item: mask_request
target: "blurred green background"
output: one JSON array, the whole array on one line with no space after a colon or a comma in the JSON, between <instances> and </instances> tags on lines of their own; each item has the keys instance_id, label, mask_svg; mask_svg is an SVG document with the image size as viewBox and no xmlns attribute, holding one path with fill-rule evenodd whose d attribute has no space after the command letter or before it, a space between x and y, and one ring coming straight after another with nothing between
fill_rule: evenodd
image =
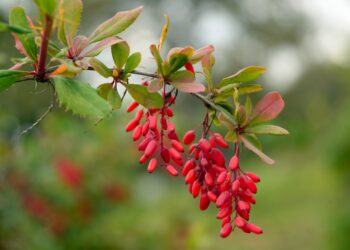
<instances>
[{"instance_id":1,"label":"blurred green background","mask_svg":"<svg viewBox=\"0 0 350 250\"><path fill-rule=\"evenodd\" d=\"M137 1L105 0L90 0L85 2L81 34L88 34L102 21L110 17L117 11L145 5L144 12L138 21L122 36L129 41L133 51L141 51L143 55L142 69L149 71L155 70L147 46L157 41L163 24L163 13L170 15L171 24L165 51L171 47L191 45L198 48L210 43L216 47L215 77L217 81L247 65L259 65L268 67L268 73L260 79L266 90L280 90L286 102L285 110L275 123L289 129L291 136L263 138L264 150L278 162L272 167L264 166L254 155L244 152L243 168L258 173L262 178L256 204L252 211L252 221L264 228L264 235L247 235L238 230L225 240L219 237L220 222L215 219L216 210L212 205L206 213L199 210L197 200L193 200L181 178L171 178L161 170L151 175L137 161L139 155L130 135L126 135L123 128L131 117L124 112L126 105L109 119L95 126L93 121L82 120L56 107L42 123L27 135L19 137L20 132L34 122L51 102L52 92L49 86L37 86L33 83L21 83L0 94L0 249L12 250L35 249L199 249L207 250L218 249L299 249L350 249L350 167L350 83L350 3L346 0L321 1L317 0L215 0L162 0ZM204 110L199 102L190 97L180 96L176 106L176 124L180 134L200 123ZM10 58L18 56L10 34L0 33L0 69L9 68ZM6 20L9 8L17 4L24 5L32 17L36 11L29 0L0 0L0 20ZM103 80L92 73L85 73L81 77L93 85L101 84ZM111 65L112 61L107 50L100 58ZM65 169L74 177L70 185L64 177Z\"/></svg>"}]
</instances>

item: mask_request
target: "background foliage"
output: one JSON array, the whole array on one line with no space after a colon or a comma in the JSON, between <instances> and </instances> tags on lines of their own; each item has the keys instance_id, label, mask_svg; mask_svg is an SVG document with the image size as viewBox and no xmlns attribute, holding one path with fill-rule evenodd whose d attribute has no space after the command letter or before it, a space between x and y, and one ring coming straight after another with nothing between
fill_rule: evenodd
<instances>
[{"instance_id":1,"label":"background foliage","mask_svg":"<svg viewBox=\"0 0 350 250\"><path fill-rule=\"evenodd\" d=\"M269 70L262 82L272 83L271 88L281 90L287 106L277 122L292 133L287 139L273 138L264 139L267 151L278 163L272 168L264 166L250 153L243 154L251 167L262 179L253 216L256 222L264 228L263 236L245 235L239 231L223 241L217 235L218 220L213 219L215 210L208 210L213 216L199 212L197 205L188 194L182 181L170 178L164 173L149 175L134 162L137 154L129 137L124 134L123 127L131 117L117 112L108 120L96 126L89 122L75 118L56 107L46 120L31 134L18 138L20 131L35 121L51 101L51 88L30 83L15 86L0 96L0 249L232 249L340 249L349 249L350 218L348 193L350 138L349 99L349 61L347 57L349 31L333 24L330 29L324 22L316 22L309 8L327 20L320 8L332 8L313 1L308 5L293 1L281 1L265 0L261 6L255 1L146 1L125 1L105 0L86 2L81 32L88 33L99 23L119 10L132 8L142 4L146 6L142 20L124 35L134 49L148 55L148 45L156 41L163 23L162 13L169 14L172 24L166 46L186 46L185 41L198 48L212 42L217 48L217 80L247 65L266 65ZM182 132L197 125L204 115L198 100L180 96L177 107L176 124ZM80 188L69 187L60 176L57 166L57 160L68 159L82 171ZM0 41L0 68L7 68L9 59L16 54L10 35L3 32ZM47 218L36 215L28 207L28 201L38 201L43 199L54 212L46 213ZM20 3L26 5L28 1L7 0L0 4L0 18L6 20L8 7ZM101 83L99 79L89 73L84 73L83 78L92 83ZM334 35L329 49L324 45L327 41L322 32ZM56 221L64 221L64 225L51 224ZM102 54L101 59L113 61Z\"/></svg>"}]
</instances>

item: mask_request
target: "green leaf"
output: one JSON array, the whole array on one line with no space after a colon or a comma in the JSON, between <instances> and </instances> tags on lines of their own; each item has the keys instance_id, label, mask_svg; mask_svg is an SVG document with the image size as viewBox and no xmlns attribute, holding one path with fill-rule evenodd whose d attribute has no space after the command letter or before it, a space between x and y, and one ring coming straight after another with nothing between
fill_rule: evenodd
<instances>
[{"instance_id":1,"label":"green leaf","mask_svg":"<svg viewBox=\"0 0 350 250\"><path fill-rule=\"evenodd\" d=\"M115 44L111 47L112 55L114 62L118 70L121 71L123 67L126 63L129 56L130 50L128 43L126 41L122 41Z\"/></svg>"},{"instance_id":2,"label":"green leaf","mask_svg":"<svg viewBox=\"0 0 350 250\"><path fill-rule=\"evenodd\" d=\"M247 118L247 116L246 111L244 107L240 105L237 110L236 115L237 124L241 126L239 127L243 127L246 124L248 116Z\"/></svg>"},{"instance_id":3,"label":"green leaf","mask_svg":"<svg viewBox=\"0 0 350 250\"><path fill-rule=\"evenodd\" d=\"M126 62L125 67L125 71L126 73L130 73L136 69L139 65L141 61L141 53L137 52L129 56Z\"/></svg>"},{"instance_id":4,"label":"green leaf","mask_svg":"<svg viewBox=\"0 0 350 250\"><path fill-rule=\"evenodd\" d=\"M227 141L235 142L237 139L237 135L234 130L229 130L226 134L224 138L225 138L226 142Z\"/></svg>"},{"instance_id":5,"label":"green leaf","mask_svg":"<svg viewBox=\"0 0 350 250\"><path fill-rule=\"evenodd\" d=\"M148 92L147 87L145 86L134 84L127 84L129 85L125 85L129 93L133 98L135 101L147 108L161 108L163 104L163 99L161 95L157 93L152 93Z\"/></svg>"},{"instance_id":6,"label":"green leaf","mask_svg":"<svg viewBox=\"0 0 350 250\"><path fill-rule=\"evenodd\" d=\"M190 47L185 47L187 48L174 48L169 51L168 56L168 61L170 65L170 73L171 73L175 72L181 68L187 63L189 62L194 52L194 49Z\"/></svg>"},{"instance_id":7,"label":"green leaf","mask_svg":"<svg viewBox=\"0 0 350 250\"><path fill-rule=\"evenodd\" d=\"M102 76L106 78L111 77L112 77L112 73L110 69L104 64L102 62L95 58L91 58L89 61L90 64L94 70Z\"/></svg>"},{"instance_id":8,"label":"green leaf","mask_svg":"<svg viewBox=\"0 0 350 250\"><path fill-rule=\"evenodd\" d=\"M17 81L23 78L23 77L28 73L23 71L5 70L0 70L0 92L1 92L7 89Z\"/></svg>"},{"instance_id":9,"label":"green leaf","mask_svg":"<svg viewBox=\"0 0 350 250\"><path fill-rule=\"evenodd\" d=\"M143 10L143 6L139 7L131 10L119 12L113 17L100 25L97 28L91 35L89 39L90 43L98 42L99 41L109 37L114 36L122 32L130 26L138 17L142 11Z\"/></svg>"},{"instance_id":10,"label":"green leaf","mask_svg":"<svg viewBox=\"0 0 350 250\"><path fill-rule=\"evenodd\" d=\"M252 104L251 99L248 95L246 98L245 105L245 109L248 117L250 117L252 110Z\"/></svg>"},{"instance_id":11,"label":"green leaf","mask_svg":"<svg viewBox=\"0 0 350 250\"><path fill-rule=\"evenodd\" d=\"M122 104L122 100L119 94L115 88L109 83L107 83L99 86L97 90L100 96L109 102L109 103L113 110L114 109L118 109L120 108Z\"/></svg>"},{"instance_id":12,"label":"green leaf","mask_svg":"<svg viewBox=\"0 0 350 250\"><path fill-rule=\"evenodd\" d=\"M58 0L34 0L34 1L37 5L40 10L41 11L46 14L48 14L53 17L57 8L58 4Z\"/></svg>"},{"instance_id":13,"label":"green leaf","mask_svg":"<svg viewBox=\"0 0 350 250\"><path fill-rule=\"evenodd\" d=\"M31 32L27 34L17 34L19 41L23 47L23 48L28 55L32 60L36 62L37 60L37 56L39 51L35 41L35 34ZM15 26L26 30L31 30L30 26L29 25L25 11L23 7L18 6L11 9L9 17L9 23L11 26Z\"/></svg>"},{"instance_id":14,"label":"green leaf","mask_svg":"<svg viewBox=\"0 0 350 250\"><path fill-rule=\"evenodd\" d=\"M33 32L31 31L33 30L23 28L18 26L6 24L7 23L0 22L0 32L8 31L11 32L18 34L25 34Z\"/></svg>"},{"instance_id":15,"label":"green leaf","mask_svg":"<svg viewBox=\"0 0 350 250\"><path fill-rule=\"evenodd\" d=\"M156 61L157 65L157 70L159 74L163 75L163 60L160 55L159 51L156 45L155 44L151 44L150 47L151 54L152 54Z\"/></svg>"},{"instance_id":16,"label":"green leaf","mask_svg":"<svg viewBox=\"0 0 350 250\"><path fill-rule=\"evenodd\" d=\"M195 79L194 75L190 72L186 70L182 71L178 71L170 75L169 82L170 80L171 84L179 90L183 92L192 93L203 92L206 90L205 89L204 85L198 83L194 83Z\"/></svg>"},{"instance_id":17,"label":"green leaf","mask_svg":"<svg viewBox=\"0 0 350 250\"><path fill-rule=\"evenodd\" d=\"M60 105L64 105L67 110L71 110L75 114L84 117L88 117L96 119L100 119L106 116L110 113L110 109L108 103L102 98L98 95L97 91L88 84L69 78L57 76L52 78L59 101Z\"/></svg>"},{"instance_id":18,"label":"green leaf","mask_svg":"<svg viewBox=\"0 0 350 250\"><path fill-rule=\"evenodd\" d=\"M205 79L208 84L209 91L211 92L211 91L214 87L214 85L212 81L212 70L213 66L215 63L215 57L211 54L209 55L205 55L202 59L202 69Z\"/></svg>"},{"instance_id":19,"label":"green leaf","mask_svg":"<svg viewBox=\"0 0 350 250\"><path fill-rule=\"evenodd\" d=\"M239 136L239 140L241 140L246 148L254 153L258 156L259 156L261 160L270 165L274 164L275 162L275 161L265 154L251 143L243 136Z\"/></svg>"},{"instance_id":20,"label":"green leaf","mask_svg":"<svg viewBox=\"0 0 350 250\"><path fill-rule=\"evenodd\" d=\"M226 85L236 83L242 83L252 81L256 79L262 74L266 71L266 69L262 67L258 66L249 66L239 71L233 75L225 78L221 81L218 87L220 88Z\"/></svg>"},{"instance_id":21,"label":"green leaf","mask_svg":"<svg viewBox=\"0 0 350 250\"><path fill-rule=\"evenodd\" d=\"M223 98L226 98L231 97L235 89L239 90L237 94L240 96L246 94L257 92L262 90L263 88L261 85L257 84L251 84L243 85L236 83L235 84L231 84L227 85L224 86L219 89L219 96Z\"/></svg>"},{"instance_id":22,"label":"green leaf","mask_svg":"<svg viewBox=\"0 0 350 250\"><path fill-rule=\"evenodd\" d=\"M217 105L207 98L197 93L193 93L191 94L197 97L197 98L201 100L206 104L212 108L222 113L231 124L236 124L235 117L228 111L224 108L218 105Z\"/></svg>"},{"instance_id":23,"label":"green leaf","mask_svg":"<svg viewBox=\"0 0 350 250\"><path fill-rule=\"evenodd\" d=\"M59 9L58 18L59 22L58 27L59 28L58 33L58 37L61 42L66 45L69 44L69 47L71 47L73 40L73 39L77 33L81 20L81 16L83 9L83 5L82 0L61 0Z\"/></svg>"},{"instance_id":24,"label":"green leaf","mask_svg":"<svg viewBox=\"0 0 350 250\"><path fill-rule=\"evenodd\" d=\"M287 130L281 127L273 125L259 125L257 126L245 128L245 132L249 133L262 134L279 135L288 135L289 133Z\"/></svg>"}]
</instances>

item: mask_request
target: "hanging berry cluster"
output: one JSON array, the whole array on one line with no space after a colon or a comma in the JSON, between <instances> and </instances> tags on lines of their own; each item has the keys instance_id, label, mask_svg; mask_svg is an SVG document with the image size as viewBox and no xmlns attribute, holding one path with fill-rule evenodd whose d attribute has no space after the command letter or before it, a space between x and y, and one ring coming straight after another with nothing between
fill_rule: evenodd
<instances>
[{"instance_id":1,"label":"hanging berry cluster","mask_svg":"<svg viewBox=\"0 0 350 250\"><path fill-rule=\"evenodd\" d=\"M138 161L142 164L151 159L148 164L147 170L151 173L154 172L158 164L166 169L169 174L173 176L178 176L178 170L183 164L183 160L182 153L184 152L184 148L179 141L174 124L169 119L174 115L171 107L175 102L175 97L172 92L166 93L166 89L164 84L162 98L163 96L163 106L159 109L144 109L142 108L137 111L133 119L127 125L125 129L127 133L133 131L132 137L134 141L139 141L138 150L144 153L143 154ZM134 100L127 109L127 112L132 112L140 105ZM156 155L157 151L160 156L160 163ZM143 82L143 85L148 86L148 82ZM144 117L144 121L141 125L141 123Z\"/></svg>"},{"instance_id":2,"label":"hanging berry cluster","mask_svg":"<svg viewBox=\"0 0 350 250\"><path fill-rule=\"evenodd\" d=\"M60 105L80 116L93 118L101 121L110 115L112 111L120 109L127 92L134 100L126 111L136 113L125 129L130 132L141 153L139 160L141 164L147 164L148 172L153 173L157 167L165 169L171 176L177 176L181 172L193 197L200 197L200 209L205 210L212 202L220 209L216 217L222 221L221 236L226 238L236 227L247 233L262 234L260 227L248 222L251 207L255 202L254 195L257 191L256 183L260 181L258 176L250 172L245 172L240 166L240 155L245 148L254 153L268 164L274 164L273 160L262 152L261 144L257 136L262 134L285 135L289 132L278 126L264 124L277 117L284 107L284 102L278 92L269 92L253 107L249 94L263 90L262 85L251 83L265 72L265 68L257 66L249 66L217 82L212 80L212 72L215 62L213 45L209 45L197 50L191 47L173 47L164 59L161 51L167 35L169 20L167 16L158 44L150 44L150 50L157 67L156 72L148 73L137 70L141 60L141 53L137 52L131 53L128 43L118 35L133 24L142 12L143 6L130 10L119 12L101 24L89 36L77 35L83 8L82 0L48 0L35 2L40 14L37 22L26 15L24 8L17 6L10 11L9 23L0 23L0 31L10 31L15 39L15 45L22 57L15 60L16 64L8 70L0 70L0 92L7 89L17 82L35 81L52 87ZM183 136L183 143L190 146L186 153L172 122L173 112L172 108L178 94L186 94L202 101L207 113L202 123L203 129L201 138L195 143L196 131L190 130ZM73 78L87 70L94 71L110 81L100 85L96 90L89 85ZM96 58L106 48L110 48L114 63L111 68ZM133 84L128 81L133 74L145 76L147 80L140 84ZM223 150L229 150L230 143L235 149L228 165ZM213 126L222 126L226 131L225 137L215 132ZM204 77L206 84L197 82L197 68ZM53 105L26 132L38 124L52 109ZM122 96L118 91L118 84L126 88ZM56 33L59 43L51 37ZM33 70L21 70L24 66Z\"/></svg>"}]
</instances>

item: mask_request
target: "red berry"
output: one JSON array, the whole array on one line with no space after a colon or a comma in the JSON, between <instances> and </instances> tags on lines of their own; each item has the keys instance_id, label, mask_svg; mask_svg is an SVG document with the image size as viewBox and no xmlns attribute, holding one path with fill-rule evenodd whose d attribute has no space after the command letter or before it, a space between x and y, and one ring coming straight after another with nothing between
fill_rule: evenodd
<instances>
[{"instance_id":1,"label":"red berry","mask_svg":"<svg viewBox=\"0 0 350 250\"><path fill-rule=\"evenodd\" d=\"M168 149L164 148L161 150L161 156L165 163L169 163L170 161L170 154Z\"/></svg>"},{"instance_id":2,"label":"red berry","mask_svg":"<svg viewBox=\"0 0 350 250\"><path fill-rule=\"evenodd\" d=\"M173 160L182 160L182 157L180 153L174 148L170 148L169 153L170 151L170 155Z\"/></svg>"},{"instance_id":3,"label":"red berry","mask_svg":"<svg viewBox=\"0 0 350 250\"><path fill-rule=\"evenodd\" d=\"M134 120L130 121L127 125L125 129L126 132L129 132L135 129L136 127L137 125L138 127L139 122Z\"/></svg>"},{"instance_id":4,"label":"red berry","mask_svg":"<svg viewBox=\"0 0 350 250\"><path fill-rule=\"evenodd\" d=\"M247 223L246 228L251 232L257 234L262 234L263 232L263 231L260 227L256 225L251 223Z\"/></svg>"},{"instance_id":5,"label":"red berry","mask_svg":"<svg viewBox=\"0 0 350 250\"><path fill-rule=\"evenodd\" d=\"M225 191L221 193L218 197L216 201L216 205L217 207L221 207L230 199L231 195L231 193L227 191Z\"/></svg>"},{"instance_id":6,"label":"red berry","mask_svg":"<svg viewBox=\"0 0 350 250\"><path fill-rule=\"evenodd\" d=\"M237 155L235 154L231 159L229 163L229 166L231 170L235 170L239 168L239 159Z\"/></svg>"},{"instance_id":7,"label":"red berry","mask_svg":"<svg viewBox=\"0 0 350 250\"><path fill-rule=\"evenodd\" d=\"M214 181L212 175L211 174L207 172L205 175L205 180L206 184L210 186L213 185L214 185Z\"/></svg>"},{"instance_id":8,"label":"red berry","mask_svg":"<svg viewBox=\"0 0 350 250\"><path fill-rule=\"evenodd\" d=\"M195 164L192 160L188 160L185 164L182 171L183 176L186 176L189 171L194 168L195 168Z\"/></svg>"},{"instance_id":9,"label":"red berry","mask_svg":"<svg viewBox=\"0 0 350 250\"><path fill-rule=\"evenodd\" d=\"M230 223L226 223L222 228L220 232L220 236L223 238L225 238L230 235L230 234L232 231L232 225Z\"/></svg>"},{"instance_id":10,"label":"red berry","mask_svg":"<svg viewBox=\"0 0 350 250\"><path fill-rule=\"evenodd\" d=\"M208 153L211 148L212 148L210 144L206 139L203 138L199 140L199 145L201 149L202 149L205 154Z\"/></svg>"},{"instance_id":11,"label":"red berry","mask_svg":"<svg viewBox=\"0 0 350 250\"><path fill-rule=\"evenodd\" d=\"M135 115L134 120L138 122L140 122L140 121L142 118L144 113L143 109L140 109L140 111L139 109Z\"/></svg>"},{"instance_id":12,"label":"red berry","mask_svg":"<svg viewBox=\"0 0 350 250\"><path fill-rule=\"evenodd\" d=\"M202 192L200 199L200 208L202 211L206 210L209 206L210 205L210 201L207 194L204 192Z\"/></svg>"},{"instance_id":13,"label":"red berry","mask_svg":"<svg viewBox=\"0 0 350 250\"><path fill-rule=\"evenodd\" d=\"M216 202L217 198L216 194L214 192L210 191L208 193L208 197L212 202Z\"/></svg>"},{"instance_id":14,"label":"red berry","mask_svg":"<svg viewBox=\"0 0 350 250\"><path fill-rule=\"evenodd\" d=\"M151 157L155 152L157 148L158 145L156 140L151 140L153 141L150 141L146 148L145 153L145 154L147 157Z\"/></svg>"},{"instance_id":15,"label":"red berry","mask_svg":"<svg viewBox=\"0 0 350 250\"><path fill-rule=\"evenodd\" d=\"M196 173L194 169L193 169L191 170L187 173L187 174L185 178L185 183L188 184L193 183L195 181L196 177Z\"/></svg>"},{"instance_id":16,"label":"red berry","mask_svg":"<svg viewBox=\"0 0 350 250\"><path fill-rule=\"evenodd\" d=\"M156 158L152 158L149 163L148 166L147 170L148 170L149 173L153 173L155 170L157 166L158 160Z\"/></svg>"},{"instance_id":17,"label":"red berry","mask_svg":"<svg viewBox=\"0 0 350 250\"><path fill-rule=\"evenodd\" d=\"M227 172L225 171L226 172L221 172L217 178L217 183L219 184L223 184L225 181L227 177Z\"/></svg>"},{"instance_id":18,"label":"red berry","mask_svg":"<svg viewBox=\"0 0 350 250\"><path fill-rule=\"evenodd\" d=\"M228 145L222 136L223 135L221 135L217 133L214 134L215 141L220 147L225 149L228 148Z\"/></svg>"},{"instance_id":19,"label":"red berry","mask_svg":"<svg viewBox=\"0 0 350 250\"><path fill-rule=\"evenodd\" d=\"M134 141L137 141L142 135L142 127L144 126L140 125L138 126L137 126L133 133L132 137Z\"/></svg>"},{"instance_id":20,"label":"red berry","mask_svg":"<svg viewBox=\"0 0 350 250\"><path fill-rule=\"evenodd\" d=\"M251 180L255 182L255 183L260 182L260 180L259 176L258 176L255 174L251 172L246 172L245 175L249 177Z\"/></svg>"},{"instance_id":21,"label":"red berry","mask_svg":"<svg viewBox=\"0 0 350 250\"><path fill-rule=\"evenodd\" d=\"M195 74L194 68L192 63L190 62L186 63L185 66L186 70L194 74Z\"/></svg>"},{"instance_id":22,"label":"red berry","mask_svg":"<svg viewBox=\"0 0 350 250\"><path fill-rule=\"evenodd\" d=\"M182 152L184 152L184 147L180 144L181 143L176 140L172 140L171 142L173 149L174 147L177 151Z\"/></svg>"},{"instance_id":23,"label":"red berry","mask_svg":"<svg viewBox=\"0 0 350 250\"><path fill-rule=\"evenodd\" d=\"M127 111L127 112L131 112L140 105L138 104L140 103L135 102L137 101L132 101L130 105L128 106Z\"/></svg>"},{"instance_id":24,"label":"red berry","mask_svg":"<svg viewBox=\"0 0 350 250\"><path fill-rule=\"evenodd\" d=\"M139 163L143 164L144 163L148 160L148 157L146 155L142 155L139 160Z\"/></svg>"},{"instance_id":25,"label":"red berry","mask_svg":"<svg viewBox=\"0 0 350 250\"><path fill-rule=\"evenodd\" d=\"M171 165L169 165L171 164L167 165L166 169L169 174L173 176L177 176L178 175L178 171Z\"/></svg>"},{"instance_id":26,"label":"red berry","mask_svg":"<svg viewBox=\"0 0 350 250\"><path fill-rule=\"evenodd\" d=\"M195 139L196 135L194 130L190 130L186 132L183 138L183 141L185 145L188 145L192 143Z\"/></svg>"},{"instance_id":27,"label":"red berry","mask_svg":"<svg viewBox=\"0 0 350 250\"><path fill-rule=\"evenodd\" d=\"M240 228L244 227L247 223L243 218L237 215L234 220L235 225L239 228Z\"/></svg>"}]
</instances>

